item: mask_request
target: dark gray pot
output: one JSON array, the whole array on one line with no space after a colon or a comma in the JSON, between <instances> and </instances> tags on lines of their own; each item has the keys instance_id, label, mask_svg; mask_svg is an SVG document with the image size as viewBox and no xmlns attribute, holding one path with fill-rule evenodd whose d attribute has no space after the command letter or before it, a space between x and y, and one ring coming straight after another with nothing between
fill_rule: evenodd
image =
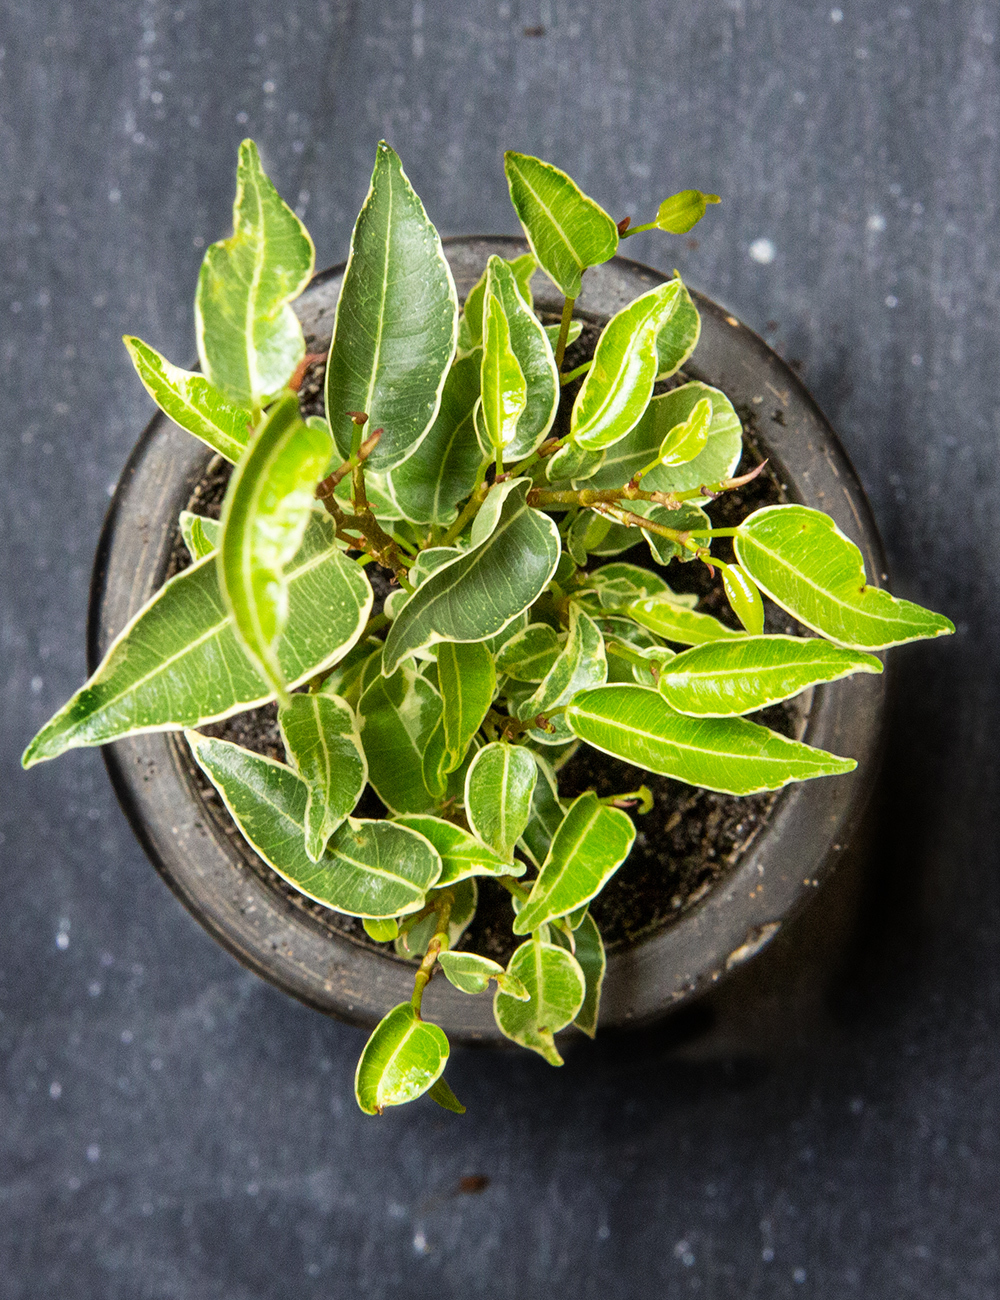
<instances>
[{"instance_id":1,"label":"dark gray pot","mask_svg":"<svg viewBox=\"0 0 1000 1300\"><path fill-rule=\"evenodd\" d=\"M672 925L632 948L610 955L601 1015L601 1027L650 1023L702 993L763 948L817 892L860 823L877 760L885 690L881 677L865 676L814 691L802 735L810 743L859 760L854 774L792 786L783 791L767 825L726 879ZM368 1027L411 994L413 967L331 930L278 886L244 844L207 813L182 739L161 732L105 746L105 758L118 798L153 863L194 916L246 966L316 1009ZM860 483L832 430L795 374L760 338L711 300L696 294L702 317L702 336L688 373L722 388L739 409L757 413L762 447L788 487L790 499L826 510L862 550L870 580L885 578L881 544ZM92 670L110 642L164 580L178 515L204 473L210 454L198 441L158 414L143 433L119 482L98 549L92 588L88 645ZM504 1042L494 1024L490 997L462 995L443 979L435 979L424 997L425 1014L457 1041ZM619 259L587 272L578 312L599 322L665 277L635 262ZM328 345L343 266L319 275L296 305L312 351ZM461 238L445 242L461 298L471 288L492 252L513 256L526 248L519 239ZM561 301L541 274L535 280L537 306L559 312Z\"/></svg>"}]
</instances>

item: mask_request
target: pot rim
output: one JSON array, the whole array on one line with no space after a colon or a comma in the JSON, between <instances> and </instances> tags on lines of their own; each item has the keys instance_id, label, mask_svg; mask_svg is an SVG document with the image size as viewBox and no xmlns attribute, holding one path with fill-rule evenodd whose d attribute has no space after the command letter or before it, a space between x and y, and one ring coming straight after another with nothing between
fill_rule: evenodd
<instances>
[{"instance_id":1,"label":"pot rim","mask_svg":"<svg viewBox=\"0 0 1000 1300\"><path fill-rule=\"evenodd\" d=\"M785 787L749 849L710 891L673 922L630 948L609 953L599 1027L649 1024L713 985L764 948L831 872L862 816L875 773L885 697L885 676L866 675L815 690L803 737L807 742L858 758L854 773ZM410 999L413 965L332 931L268 884L206 814L191 774L191 760L179 734L159 731L104 745L103 754L118 800L155 867L194 916L242 963L311 1007L370 1028L392 1005ZM707 295L692 291L702 318L702 338L684 373L721 387L741 413L773 414L755 434L788 485L790 498L825 509L861 549L872 582L885 581L886 569L880 539L862 486L835 434L801 381L760 337ZM106 516L94 564L88 621L88 669L93 672L110 640L163 580L173 527L153 536L152 522L173 523L207 465L209 450L157 412L129 456ZM425 993L425 1014L457 1041L507 1043L494 1024L489 996L468 997L443 980L434 980ZM617 258L588 272L576 311L594 320L611 315L633 297L669 277L637 262ZM475 282L489 254L526 252L526 241L512 236L454 236L443 241L462 298ZM344 262L317 274L295 305L308 338L328 341ZM536 272L536 308L561 310L554 288Z\"/></svg>"}]
</instances>

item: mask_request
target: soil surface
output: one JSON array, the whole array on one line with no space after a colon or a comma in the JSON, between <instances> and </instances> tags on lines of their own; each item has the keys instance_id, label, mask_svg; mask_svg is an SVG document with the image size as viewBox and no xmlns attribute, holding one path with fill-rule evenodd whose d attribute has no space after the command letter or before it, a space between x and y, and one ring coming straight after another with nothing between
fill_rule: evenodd
<instances>
[{"instance_id":1,"label":"soil surface","mask_svg":"<svg viewBox=\"0 0 1000 1300\"><path fill-rule=\"evenodd\" d=\"M780 793L738 797L711 792L648 773L582 745L559 772L560 794L569 800L591 787L601 796L634 790L645 782L654 795L654 808L645 816L630 812L638 830L632 853L590 908L609 950L626 947L669 926L708 893L733 867L768 822ZM319 924L365 946L393 953L391 945L375 944L365 933L360 921L331 911L299 894L266 865L243 840L214 789L187 754L187 768L209 814L256 873ZM512 913L508 893L490 880L479 880L479 909L459 945L505 963L519 942L510 931ZM653 563L648 548L641 542L633 550L594 564L627 560L664 573L674 589L699 595L698 608L738 628L718 580L700 562L672 563L668 571ZM203 728L204 733L222 738L285 762L275 703ZM745 487L709 502L705 508L716 527L734 526L754 509L786 500L784 486L769 466ZM216 456L192 495L189 510L217 519L232 467ZM801 705L793 702L762 711L755 719L787 735L799 734L805 717ZM299 395L303 414L323 414L323 360L309 366ZM743 412L744 454L737 472L743 474L761 462L752 415ZM599 330L588 324L565 358L567 370L591 356ZM801 630L789 616L765 598L766 630L793 634ZM365 570L374 588L376 613L392 586L391 575L371 564ZM178 530L166 577L191 563ZM387 811L368 786L357 813L371 818ZM577 384L566 388L553 435L566 423ZM721 559L731 559L728 539L720 539L715 548ZM659 392L688 380L683 372L658 387Z\"/></svg>"}]
</instances>

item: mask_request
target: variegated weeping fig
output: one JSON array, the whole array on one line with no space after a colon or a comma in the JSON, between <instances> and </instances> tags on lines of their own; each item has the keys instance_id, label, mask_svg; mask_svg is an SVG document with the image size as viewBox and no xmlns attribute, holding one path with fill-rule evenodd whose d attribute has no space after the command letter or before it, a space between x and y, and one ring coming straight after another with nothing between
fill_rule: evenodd
<instances>
[{"instance_id":1,"label":"variegated weeping fig","mask_svg":"<svg viewBox=\"0 0 1000 1300\"><path fill-rule=\"evenodd\" d=\"M307 357L293 302L314 272L313 241L266 177L253 142L240 146L232 236L207 250L196 290L197 373L179 369L139 338L124 339L142 382L165 414L234 465L219 522L184 512L179 523L193 563L166 583L115 640L94 675L30 742L24 766L138 732L179 729L249 844L289 883L324 906L362 919L368 934L416 962L413 999L390 1010L369 1038L356 1071L356 1100L370 1114L428 1093L445 1108L463 1109L442 1076L450 1050L444 1031L421 1017L422 992L435 970L471 997L493 988L495 1020L506 1036L560 1065L555 1034L572 1024L594 1035L606 956L589 905L628 856L648 790L563 799L557 771L580 742L653 773L737 796L852 770L854 762L782 736L745 716L817 684L883 669L875 651L954 630L947 619L867 584L861 554L828 516L800 505L767 505L728 530L714 528L701 506L732 487L742 448L741 422L722 391L678 374L699 340L699 315L679 275L639 296L606 322L589 361L566 372L565 350L580 331L572 310L587 269L611 258L629 233L556 166L508 152L505 177L531 252L509 262L493 256L462 307L437 233L391 147L380 144L370 188L355 226L325 370L325 418L302 419L297 394ZM485 876L509 891L516 948L506 967L460 946ZM206 734L198 728L275 699L287 758L282 764ZM740 628L700 611L663 576L667 565L690 560L714 566ZM718 198L691 190L667 198L646 228L687 231ZM560 323L544 324L533 309L532 277L545 274L566 297ZM785 609L809 635L769 634L762 595ZM390 569L396 586L376 614L366 565ZM387 810L378 820L353 815L368 783ZM609 560L639 542L648 544L647 564ZM711 551L720 534L732 539L726 562ZM553 434L561 397L568 417Z\"/></svg>"}]
</instances>

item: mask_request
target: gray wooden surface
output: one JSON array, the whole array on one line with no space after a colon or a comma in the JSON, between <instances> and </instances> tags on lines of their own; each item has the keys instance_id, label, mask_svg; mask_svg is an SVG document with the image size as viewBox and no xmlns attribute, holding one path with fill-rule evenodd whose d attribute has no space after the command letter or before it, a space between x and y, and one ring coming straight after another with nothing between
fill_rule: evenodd
<instances>
[{"instance_id":1,"label":"gray wooden surface","mask_svg":"<svg viewBox=\"0 0 1000 1300\"><path fill-rule=\"evenodd\" d=\"M492 1297L995 1297L1000 1289L1000 855L997 848L997 569L999 7L983 0L627 0L286 0L281 4L171 0L8 0L0 17L0 341L4 362L0 496L4 767L0 830L0 1298L205 1300L486 1295ZM324 264L343 258L379 136L390 138L444 233L515 230L497 162L504 146L536 152L564 166L614 213L648 217L662 195L692 184L724 195L691 242L638 236L628 254L683 272L795 359L865 479L888 547L896 591L948 611L960 626L955 640L902 651L875 855L882 874L862 955L843 978L828 1028L767 1060L688 1061L671 1052L668 1032L598 1042L555 1072L533 1058L459 1053L448 1074L470 1111L461 1122L426 1103L372 1122L357 1113L349 1091L362 1036L284 999L215 947L155 878L114 803L98 753L75 753L25 776L14 765L29 736L82 679L87 573L110 488L151 408L118 341L127 329L183 364L194 354L190 301L203 245L227 231L236 144L253 135L281 191L303 208ZM478 1196L456 1193L463 1175L490 1179Z\"/></svg>"}]
</instances>

